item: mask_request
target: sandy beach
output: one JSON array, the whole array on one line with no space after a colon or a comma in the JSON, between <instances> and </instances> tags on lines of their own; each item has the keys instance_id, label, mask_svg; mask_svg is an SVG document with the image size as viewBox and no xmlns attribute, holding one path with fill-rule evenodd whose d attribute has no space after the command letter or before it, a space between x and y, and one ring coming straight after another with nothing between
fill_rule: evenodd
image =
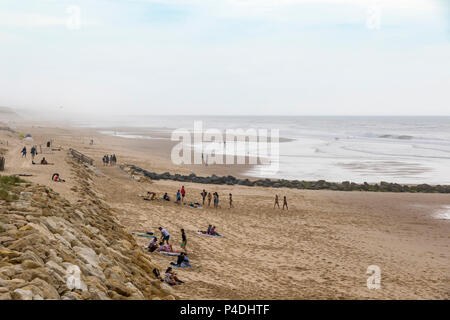
<instances>
[{"instance_id":1,"label":"sandy beach","mask_svg":"<svg viewBox=\"0 0 450 320\"><path fill-rule=\"evenodd\" d=\"M94 159L98 172L91 182L93 188L103 200L119 212L118 218L128 231L155 232L159 238L158 226L166 227L171 235L171 242L178 251L181 240L180 229L185 228L188 241L187 250L193 268L177 270L178 276L187 283L173 288L176 295L183 299L448 299L450 295L450 220L441 218L450 210L450 196L446 194L426 194L323 191L184 183L187 193L187 201L201 201L201 189L221 194L220 208L193 209L186 206L164 201L145 201L137 195L152 191L161 197L165 191L173 198L182 183L164 180L135 179L119 167L123 164L133 164L151 171L204 175L210 174L239 176L246 166L177 166L171 163L169 156L173 142L161 139L129 139L99 134L95 129L29 123L17 125L16 132L30 133L34 141L23 141L14 133L0 129L0 148L4 150L7 165L2 175L23 174L28 181L48 186L73 203L80 197L73 189L78 187L74 170L68 159L68 148L73 148ZM53 166L32 165L30 155L22 159L20 152L23 146L44 145L51 139L54 148L61 147L61 151L45 150L35 158L39 161L44 156ZM381 289L372 290L367 289L367 268L373 264L381 268ZM146 254L164 270L174 258L154 252ZM224 238L203 237L195 233L198 229L205 230L209 224L215 225ZM287 197L290 210L273 209L274 194ZM118 166L104 167L101 161L103 154L117 154ZM66 183L53 183L50 178L56 171ZM234 208L228 209L228 192L233 194ZM136 241L144 248L149 239L136 237Z\"/></svg>"}]
</instances>

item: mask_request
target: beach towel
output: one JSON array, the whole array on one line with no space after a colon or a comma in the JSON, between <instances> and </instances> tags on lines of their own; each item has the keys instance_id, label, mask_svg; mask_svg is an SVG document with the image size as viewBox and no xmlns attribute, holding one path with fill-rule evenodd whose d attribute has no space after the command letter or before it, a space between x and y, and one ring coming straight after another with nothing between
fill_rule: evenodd
<instances>
[{"instance_id":1,"label":"beach towel","mask_svg":"<svg viewBox=\"0 0 450 320\"><path fill-rule=\"evenodd\" d=\"M191 268L190 264L189 266L185 265L179 265L173 262L169 263L174 267L179 268Z\"/></svg>"},{"instance_id":2,"label":"beach towel","mask_svg":"<svg viewBox=\"0 0 450 320\"><path fill-rule=\"evenodd\" d=\"M170 256L177 256L181 254L178 252L173 252L159 251L159 253Z\"/></svg>"},{"instance_id":3,"label":"beach towel","mask_svg":"<svg viewBox=\"0 0 450 320\"><path fill-rule=\"evenodd\" d=\"M191 208L199 209L203 209L202 205L201 205L198 203L189 203L188 207L189 206Z\"/></svg>"},{"instance_id":4,"label":"beach towel","mask_svg":"<svg viewBox=\"0 0 450 320\"><path fill-rule=\"evenodd\" d=\"M132 235L135 235L140 237L144 237L155 238L155 237L152 232L144 233L135 232L131 232Z\"/></svg>"},{"instance_id":5,"label":"beach towel","mask_svg":"<svg viewBox=\"0 0 450 320\"><path fill-rule=\"evenodd\" d=\"M205 236L220 237L225 237L222 235L212 235L203 233L198 231L197 234Z\"/></svg>"}]
</instances>

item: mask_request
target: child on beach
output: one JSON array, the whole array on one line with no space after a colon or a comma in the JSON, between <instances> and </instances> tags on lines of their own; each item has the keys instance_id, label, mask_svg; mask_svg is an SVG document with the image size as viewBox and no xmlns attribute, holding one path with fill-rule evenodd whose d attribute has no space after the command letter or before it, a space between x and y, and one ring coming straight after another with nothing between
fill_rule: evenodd
<instances>
[{"instance_id":1,"label":"child on beach","mask_svg":"<svg viewBox=\"0 0 450 320\"><path fill-rule=\"evenodd\" d=\"M210 207L210 205L212 197L211 193L209 191L208 196L208 207Z\"/></svg>"}]
</instances>

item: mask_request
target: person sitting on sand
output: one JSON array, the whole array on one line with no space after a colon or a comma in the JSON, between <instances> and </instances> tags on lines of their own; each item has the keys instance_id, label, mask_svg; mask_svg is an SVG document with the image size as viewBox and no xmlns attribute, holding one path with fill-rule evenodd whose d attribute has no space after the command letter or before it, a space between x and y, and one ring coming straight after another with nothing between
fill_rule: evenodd
<instances>
[{"instance_id":1,"label":"person sitting on sand","mask_svg":"<svg viewBox=\"0 0 450 320\"><path fill-rule=\"evenodd\" d=\"M215 230L216 227L214 226L210 229L210 233L209 234L213 236L220 236L220 234L218 234Z\"/></svg>"},{"instance_id":2,"label":"person sitting on sand","mask_svg":"<svg viewBox=\"0 0 450 320\"><path fill-rule=\"evenodd\" d=\"M156 198L156 193L154 192L149 192L151 191L147 192L147 196L142 199L146 200L155 200Z\"/></svg>"},{"instance_id":3,"label":"person sitting on sand","mask_svg":"<svg viewBox=\"0 0 450 320\"><path fill-rule=\"evenodd\" d=\"M190 262L187 256L183 251L178 257L176 263L172 262L169 264L179 267L191 267Z\"/></svg>"},{"instance_id":4,"label":"person sitting on sand","mask_svg":"<svg viewBox=\"0 0 450 320\"><path fill-rule=\"evenodd\" d=\"M52 176L52 181L57 182L65 182L65 180L61 179L59 174L58 173L54 173Z\"/></svg>"},{"instance_id":5,"label":"person sitting on sand","mask_svg":"<svg viewBox=\"0 0 450 320\"><path fill-rule=\"evenodd\" d=\"M154 239L153 237L149 244L147 248L148 248L150 252L151 252L155 251L158 247L158 240L156 236Z\"/></svg>"},{"instance_id":6,"label":"person sitting on sand","mask_svg":"<svg viewBox=\"0 0 450 320\"><path fill-rule=\"evenodd\" d=\"M174 272L173 273L172 267L168 267L166 270L165 275L165 282L169 284L170 285L175 285L185 283L179 279L178 278Z\"/></svg>"},{"instance_id":7,"label":"person sitting on sand","mask_svg":"<svg viewBox=\"0 0 450 320\"><path fill-rule=\"evenodd\" d=\"M164 252L174 252L171 245L169 244L164 245L164 244L165 243L161 242L160 241L159 246L156 250L156 251L161 252L161 251Z\"/></svg>"},{"instance_id":8,"label":"person sitting on sand","mask_svg":"<svg viewBox=\"0 0 450 320\"><path fill-rule=\"evenodd\" d=\"M287 211L288 209L287 199L286 196L284 196L283 201L283 209L281 210L284 210L285 206Z\"/></svg>"},{"instance_id":9,"label":"person sitting on sand","mask_svg":"<svg viewBox=\"0 0 450 320\"><path fill-rule=\"evenodd\" d=\"M47 165L48 163L46 159L45 158L44 156L40 163L42 164L40 165Z\"/></svg>"},{"instance_id":10,"label":"person sitting on sand","mask_svg":"<svg viewBox=\"0 0 450 320\"><path fill-rule=\"evenodd\" d=\"M170 197L168 196L167 192L166 192L163 197L164 200L169 201L170 201Z\"/></svg>"},{"instance_id":11,"label":"person sitting on sand","mask_svg":"<svg viewBox=\"0 0 450 320\"><path fill-rule=\"evenodd\" d=\"M210 224L207 229L206 234L210 234L210 233L212 226L211 224Z\"/></svg>"}]
</instances>

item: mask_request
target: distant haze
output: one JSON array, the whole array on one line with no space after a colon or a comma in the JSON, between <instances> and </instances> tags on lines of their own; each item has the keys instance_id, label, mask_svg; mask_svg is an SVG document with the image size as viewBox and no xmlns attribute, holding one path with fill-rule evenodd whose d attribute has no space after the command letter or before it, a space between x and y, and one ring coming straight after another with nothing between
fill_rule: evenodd
<instances>
[{"instance_id":1,"label":"distant haze","mask_svg":"<svg viewBox=\"0 0 450 320\"><path fill-rule=\"evenodd\" d=\"M32 1L1 0L0 5L0 105L50 116L145 114L171 115L190 114L217 115L450 115L450 7L448 1L432 0L137 0L118 0L78 1L52 0Z\"/></svg>"}]
</instances>

